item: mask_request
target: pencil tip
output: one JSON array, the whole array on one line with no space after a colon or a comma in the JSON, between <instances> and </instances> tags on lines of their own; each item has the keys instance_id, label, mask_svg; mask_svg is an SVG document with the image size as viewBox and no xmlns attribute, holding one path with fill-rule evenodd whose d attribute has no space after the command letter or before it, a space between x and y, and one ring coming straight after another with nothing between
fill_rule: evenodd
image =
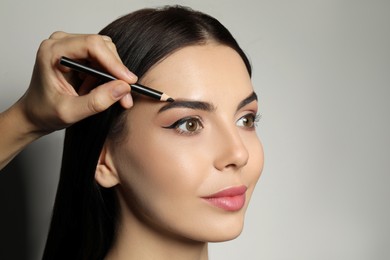
<instances>
[{"instance_id":1,"label":"pencil tip","mask_svg":"<svg viewBox=\"0 0 390 260\"><path fill-rule=\"evenodd\" d=\"M169 102L173 102L174 100L174 99L167 95L168 94L162 93L160 100L160 101Z\"/></svg>"}]
</instances>

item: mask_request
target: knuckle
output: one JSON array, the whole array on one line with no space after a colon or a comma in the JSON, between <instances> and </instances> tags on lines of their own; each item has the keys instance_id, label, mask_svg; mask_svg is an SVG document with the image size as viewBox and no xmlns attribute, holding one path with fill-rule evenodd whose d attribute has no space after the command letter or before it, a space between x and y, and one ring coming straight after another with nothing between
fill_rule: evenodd
<instances>
[{"instance_id":1,"label":"knuckle","mask_svg":"<svg viewBox=\"0 0 390 260\"><path fill-rule=\"evenodd\" d=\"M104 36L95 34L91 34L93 35L87 35L85 38L87 48L90 55L95 58L99 56L103 53L107 53L107 49L110 53L116 53L116 47L114 43L109 41L104 40Z\"/></svg>"},{"instance_id":2,"label":"knuckle","mask_svg":"<svg viewBox=\"0 0 390 260\"><path fill-rule=\"evenodd\" d=\"M103 36L97 35L93 34L95 35L87 35L86 37L86 41L87 45L93 48L95 48L102 45L103 41L104 41L102 37Z\"/></svg>"},{"instance_id":3,"label":"knuckle","mask_svg":"<svg viewBox=\"0 0 390 260\"><path fill-rule=\"evenodd\" d=\"M109 36L105 35L101 35L104 41L105 40L107 42L112 42L112 38Z\"/></svg>"},{"instance_id":4,"label":"knuckle","mask_svg":"<svg viewBox=\"0 0 390 260\"><path fill-rule=\"evenodd\" d=\"M112 42L108 43L106 44L108 44L108 48L111 50L116 52L117 50L117 49L116 45Z\"/></svg>"},{"instance_id":5,"label":"knuckle","mask_svg":"<svg viewBox=\"0 0 390 260\"><path fill-rule=\"evenodd\" d=\"M43 51L49 49L53 43L54 42L50 39L45 39L47 40L43 40L40 45L38 51Z\"/></svg>"},{"instance_id":6,"label":"knuckle","mask_svg":"<svg viewBox=\"0 0 390 260\"><path fill-rule=\"evenodd\" d=\"M37 57L39 60L43 59L49 54L51 49L52 49L53 43L54 43L52 39L47 39L43 41L42 41L38 49L37 53Z\"/></svg>"},{"instance_id":7,"label":"knuckle","mask_svg":"<svg viewBox=\"0 0 390 260\"><path fill-rule=\"evenodd\" d=\"M65 37L66 35L67 37L67 33L66 33L62 31L57 31L53 32L50 36L49 39L60 39Z\"/></svg>"}]
</instances>

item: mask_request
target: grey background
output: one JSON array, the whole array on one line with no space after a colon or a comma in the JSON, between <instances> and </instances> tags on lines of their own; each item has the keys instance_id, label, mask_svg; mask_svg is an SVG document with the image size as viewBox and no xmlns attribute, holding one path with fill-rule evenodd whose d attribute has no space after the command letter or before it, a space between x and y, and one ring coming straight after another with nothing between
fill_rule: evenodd
<instances>
[{"instance_id":1,"label":"grey background","mask_svg":"<svg viewBox=\"0 0 390 260\"><path fill-rule=\"evenodd\" d=\"M238 239L230 242L210 245L210 259L265 259L269 260L348 259L390 259L390 207L388 203L390 178L389 164L390 128L390 1L315 0L245 1L156 1L91 1L51 1L47 0L23 1L2 0L0 4L1 57L0 68L1 85L0 110L4 110L23 94L29 83L36 52L40 42L56 30L81 33L95 33L115 18L138 8L166 4L184 4L214 15L231 30L251 58L254 68L253 81L260 98L260 109L262 116L258 132L264 144L266 156L265 168L250 206L244 231ZM0 259L40 259L44 243L59 172L63 132L57 132L32 144L5 169L0 173Z\"/></svg>"}]
</instances>

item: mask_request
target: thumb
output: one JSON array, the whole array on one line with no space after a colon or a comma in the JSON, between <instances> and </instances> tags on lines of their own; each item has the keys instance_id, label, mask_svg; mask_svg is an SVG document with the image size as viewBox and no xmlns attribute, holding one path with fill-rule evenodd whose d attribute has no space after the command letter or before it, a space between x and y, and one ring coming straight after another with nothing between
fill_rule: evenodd
<instances>
[{"instance_id":1,"label":"thumb","mask_svg":"<svg viewBox=\"0 0 390 260\"><path fill-rule=\"evenodd\" d=\"M86 95L75 97L73 107L74 113L74 121L77 121L105 110L113 104L130 93L130 88L129 84L125 82L120 80L112 81L99 86ZM132 101L130 97L130 102L131 102L128 106L132 105Z\"/></svg>"}]
</instances>

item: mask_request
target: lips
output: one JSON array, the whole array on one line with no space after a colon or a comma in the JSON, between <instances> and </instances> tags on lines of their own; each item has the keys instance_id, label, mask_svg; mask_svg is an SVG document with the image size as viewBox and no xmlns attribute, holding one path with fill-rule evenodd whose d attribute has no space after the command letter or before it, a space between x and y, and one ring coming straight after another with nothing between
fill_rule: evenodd
<instances>
[{"instance_id":1,"label":"lips","mask_svg":"<svg viewBox=\"0 0 390 260\"><path fill-rule=\"evenodd\" d=\"M246 186L236 186L238 187L233 187L225 189L209 196L203 197L203 199L204 199L212 205L227 211L237 211L241 209L242 209L245 204L245 195L247 188Z\"/></svg>"}]
</instances>

